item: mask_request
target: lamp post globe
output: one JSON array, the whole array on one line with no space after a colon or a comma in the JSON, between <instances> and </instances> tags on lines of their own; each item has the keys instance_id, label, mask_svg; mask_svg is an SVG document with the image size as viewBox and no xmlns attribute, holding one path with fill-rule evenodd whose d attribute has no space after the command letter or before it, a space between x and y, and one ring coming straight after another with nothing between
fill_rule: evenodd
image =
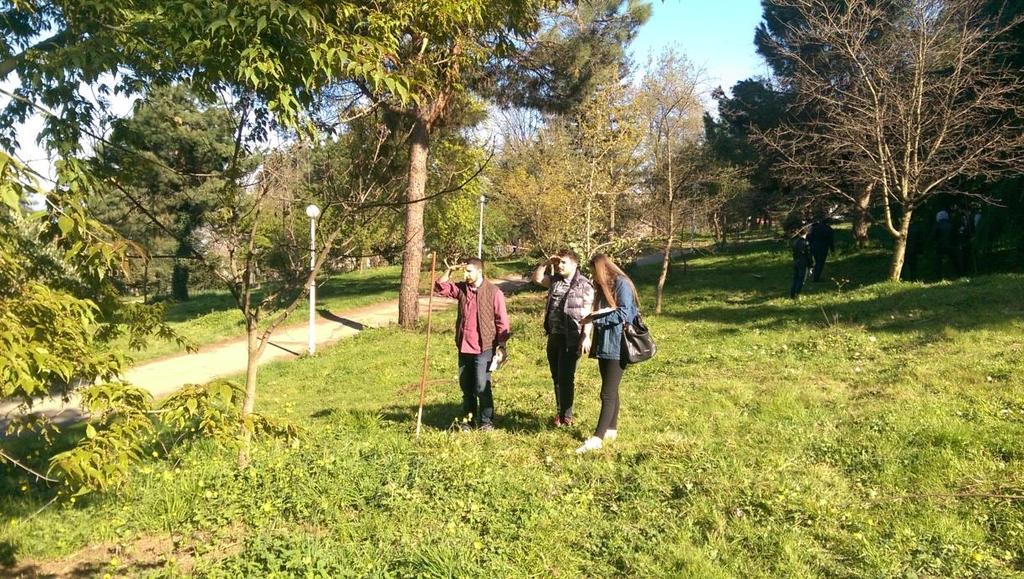
<instances>
[{"instance_id":1,"label":"lamp post globe","mask_svg":"<svg viewBox=\"0 0 1024 579\"><path fill-rule=\"evenodd\" d=\"M306 207L306 213L309 218L314 219L318 218L321 212L319 207L313 204L311 204Z\"/></svg>"}]
</instances>

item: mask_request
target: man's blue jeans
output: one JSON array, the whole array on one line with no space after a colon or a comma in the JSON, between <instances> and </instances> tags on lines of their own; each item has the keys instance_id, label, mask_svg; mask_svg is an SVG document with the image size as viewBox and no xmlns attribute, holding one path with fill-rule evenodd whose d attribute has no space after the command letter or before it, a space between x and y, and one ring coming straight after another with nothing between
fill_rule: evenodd
<instances>
[{"instance_id":1,"label":"man's blue jeans","mask_svg":"<svg viewBox=\"0 0 1024 579\"><path fill-rule=\"evenodd\" d=\"M488 368L493 357L493 349L477 354L470 354L460 353L458 365L459 375L459 381L463 396L463 412L465 416L471 414L479 425L492 424L494 412L493 396Z\"/></svg>"}]
</instances>

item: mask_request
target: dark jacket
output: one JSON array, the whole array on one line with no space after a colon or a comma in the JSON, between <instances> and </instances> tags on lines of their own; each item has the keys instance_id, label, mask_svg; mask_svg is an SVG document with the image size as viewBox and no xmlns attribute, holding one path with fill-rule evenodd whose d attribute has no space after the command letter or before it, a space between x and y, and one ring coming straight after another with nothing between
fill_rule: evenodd
<instances>
[{"instance_id":1,"label":"dark jacket","mask_svg":"<svg viewBox=\"0 0 1024 579\"><path fill-rule=\"evenodd\" d=\"M834 231L826 222L817 222L812 225L809 233L807 239L813 253L817 255L825 255L829 252L834 252Z\"/></svg>"},{"instance_id":2,"label":"dark jacket","mask_svg":"<svg viewBox=\"0 0 1024 579\"><path fill-rule=\"evenodd\" d=\"M941 219L936 222L933 230L932 241L937 250L948 250L954 247L956 241L955 236L955 231L952 222L948 219Z\"/></svg>"},{"instance_id":3,"label":"dark jacket","mask_svg":"<svg viewBox=\"0 0 1024 579\"><path fill-rule=\"evenodd\" d=\"M615 280L614 293L617 306L615 310L608 314L594 318L594 335L590 355L593 358L616 360L621 359L621 348L623 324L627 322L633 323L638 312L630 284L625 277L621 276ZM606 307L602 300L598 300L600 307Z\"/></svg>"},{"instance_id":4,"label":"dark jacket","mask_svg":"<svg viewBox=\"0 0 1024 579\"><path fill-rule=\"evenodd\" d=\"M794 264L799 267L808 267L811 263L811 257L809 245L804 237L797 235L790 240Z\"/></svg>"}]
</instances>

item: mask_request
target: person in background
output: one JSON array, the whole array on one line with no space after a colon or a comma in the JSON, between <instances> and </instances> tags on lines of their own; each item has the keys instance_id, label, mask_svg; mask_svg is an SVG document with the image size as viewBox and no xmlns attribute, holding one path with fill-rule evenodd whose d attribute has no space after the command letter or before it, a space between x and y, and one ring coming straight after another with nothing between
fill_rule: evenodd
<instances>
[{"instance_id":1,"label":"person in background","mask_svg":"<svg viewBox=\"0 0 1024 579\"><path fill-rule=\"evenodd\" d=\"M547 336L547 357L554 388L556 411L554 422L555 427L572 425L574 419L575 374L579 357L590 352L592 338L592 325L582 324L581 320L592 311L595 291L593 285L580 271L576 254L568 249L563 249L536 268L532 277L532 282L548 289L544 321L544 329Z\"/></svg>"},{"instance_id":2,"label":"person in background","mask_svg":"<svg viewBox=\"0 0 1024 579\"><path fill-rule=\"evenodd\" d=\"M805 236L807 230L806 226L797 224L792 226L790 244L792 251L794 270L790 293L790 299L797 299L801 291L806 278L808 269L811 265L811 257L810 248Z\"/></svg>"},{"instance_id":3,"label":"person in background","mask_svg":"<svg viewBox=\"0 0 1024 579\"><path fill-rule=\"evenodd\" d=\"M601 409L594 435L586 440L575 452L581 454L600 449L604 443L617 439L617 424L620 406L619 387L627 365L623 340L623 327L625 323L634 323L638 312L639 302L634 284L618 266L605 254L595 254L590 261L590 267L593 273L597 309L580 320L584 324L593 323L594 335L589 357L597 358L601 381Z\"/></svg>"},{"instance_id":4,"label":"person in background","mask_svg":"<svg viewBox=\"0 0 1024 579\"><path fill-rule=\"evenodd\" d=\"M944 279L944 262L949 261L956 276L960 276L960 268L956 251L957 244L956 239L956 231L948 212L944 210L939 210L936 215L936 221L932 235L932 245L935 251L936 274L940 279Z\"/></svg>"},{"instance_id":5,"label":"person in background","mask_svg":"<svg viewBox=\"0 0 1024 579\"><path fill-rule=\"evenodd\" d=\"M829 253L835 251L834 242L834 231L827 222L827 216L821 215L811 227L807 238L813 258L812 281L817 282L821 281L821 277Z\"/></svg>"},{"instance_id":6,"label":"person in background","mask_svg":"<svg viewBox=\"0 0 1024 579\"><path fill-rule=\"evenodd\" d=\"M482 260L473 257L463 265L450 266L434 284L433 289L435 294L459 300L455 332L455 340L458 351L458 375L463 397L462 407L465 418L460 426L464 430L471 430L474 420L482 431L494 430L494 406L491 379L491 364L497 350L501 353L510 335L510 329L504 294L496 285L485 279ZM463 282L450 282L454 270L459 268L464 269Z\"/></svg>"},{"instance_id":7,"label":"person in background","mask_svg":"<svg viewBox=\"0 0 1024 579\"><path fill-rule=\"evenodd\" d=\"M918 260L920 256L924 251L924 234L923 229L919 220L911 220L907 236L904 261L902 269L902 279L909 281L913 281L918 279Z\"/></svg>"}]
</instances>

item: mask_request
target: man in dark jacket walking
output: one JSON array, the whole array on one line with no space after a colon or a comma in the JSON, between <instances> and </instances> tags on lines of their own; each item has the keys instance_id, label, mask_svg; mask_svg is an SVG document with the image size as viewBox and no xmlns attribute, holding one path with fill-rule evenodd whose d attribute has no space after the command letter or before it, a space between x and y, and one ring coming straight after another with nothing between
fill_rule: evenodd
<instances>
[{"instance_id":1,"label":"man in dark jacket walking","mask_svg":"<svg viewBox=\"0 0 1024 579\"><path fill-rule=\"evenodd\" d=\"M807 237L813 259L812 281L817 282L821 281L821 276L828 256L830 252L834 252L834 231L827 222L827 217L820 217L811 227L810 231Z\"/></svg>"},{"instance_id":2,"label":"man in dark jacket walking","mask_svg":"<svg viewBox=\"0 0 1024 579\"><path fill-rule=\"evenodd\" d=\"M809 245L805 237L806 227L798 225L792 229L791 234L790 244L792 251L794 270L790 294L790 299L796 299L800 293L807 275L807 271L811 264L811 257Z\"/></svg>"},{"instance_id":3,"label":"man in dark jacket walking","mask_svg":"<svg viewBox=\"0 0 1024 579\"><path fill-rule=\"evenodd\" d=\"M491 380L491 364L497 350L503 351L510 334L509 321L503 292L495 285L484 278L482 259L471 258L462 266L450 266L434 284L433 290L438 295L459 300L455 332L455 340L459 354L458 358L459 380L463 396L463 411L466 418L462 424L463 430L469 430L474 420L484 432L493 430L494 407ZM450 281L453 271L460 267L464 268L464 281L455 283Z\"/></svg>"},{"instance_id":4,"label":"man in dark jacket walking","mask_svg":"<svg viewBox=\"0 0 1024 579\"><path fill-rule=\"evenodd\" d=\"M948 261L952 266L953 272L958 278L961 272L956 250L957 241L955 229L948 212L944 210L939 210L936 215L936 221L932 235L932 244L935 250L936 273L940 279L944 279L944 262Z\"/></svg>"}]
</instances>

